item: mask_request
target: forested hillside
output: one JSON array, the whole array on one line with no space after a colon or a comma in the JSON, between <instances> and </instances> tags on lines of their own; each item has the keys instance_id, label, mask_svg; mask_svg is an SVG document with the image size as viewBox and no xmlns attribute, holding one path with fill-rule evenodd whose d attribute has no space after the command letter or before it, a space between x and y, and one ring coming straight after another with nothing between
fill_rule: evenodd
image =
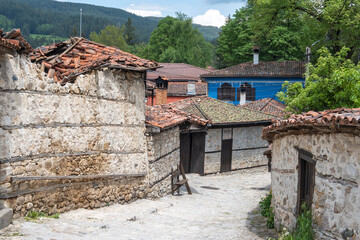
<instances>
[{"instance_id":1,"label":"forested hillside","mask_svg":"<svg viewBox=\"0 0 360 240\"><path fill-rule=\"evenodd\" d=\"M148 42L151 33L156 27L161 18L151 17L141 17L125 11L121 9L110 8L85 4L63 2L59 2L51 0L1 0L0 17L0 26L7 30L14 27L20 28L32 45L37 46L68 37L72 35L79 34L79 10L83 8L83 32L86 37L89 37L91 32L99 32L107 26L112 25L119 27L123 26L129 17L136 29L135 31L138 43L143 42ZM205 38L210 41L214 40L218 35L219 30L215 27L209 27L194 25L199 31L203 33Z\"/></svg>"}]
</instances>

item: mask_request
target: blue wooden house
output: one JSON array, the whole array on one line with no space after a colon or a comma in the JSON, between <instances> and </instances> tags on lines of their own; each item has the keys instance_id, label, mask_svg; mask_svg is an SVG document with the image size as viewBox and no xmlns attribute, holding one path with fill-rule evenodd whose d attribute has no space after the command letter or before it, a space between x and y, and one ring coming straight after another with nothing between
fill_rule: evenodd
<instances>
[{"instance_id":1,"label":"blue wooden house","mask_svg":"<svg viewBox=\"0 0 360 240\"><path fill-rule=\"evenodd\" d=\"M287 61L265 62L258 62L258 55L254 54L254 62L243 63L206 74L200 76L208 82L208 96L214 98L238 105L248 102L266 98L272 98L281 90L282 85L285 81L296 82L304 82L305 66L305 61Z\"/></svg>"}]
</instances>

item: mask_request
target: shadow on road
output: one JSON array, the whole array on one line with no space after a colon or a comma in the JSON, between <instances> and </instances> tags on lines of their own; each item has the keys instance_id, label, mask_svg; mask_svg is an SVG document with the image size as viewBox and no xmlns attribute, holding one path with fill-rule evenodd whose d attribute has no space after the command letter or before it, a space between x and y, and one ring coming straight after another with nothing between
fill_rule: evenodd
<instances>
[{"instance_id":1,"label":"shadow on road","mask_svg":"<svg viewBox=\"0 0 360 240\"><path fill-rule=\"evenodd\" d=\"M277 239L277 232L273 229L268 229L266 225L266 218L262 216L261 217L260 211L261 213L259 206L257 206L257 207L248 212L247 215L246 226L250 232L251 232L258 236L259 238L264 239L273 238ZM267 186L263 188L252 188L252 189L265 192L264 193L264 195L270 191L270 185Z\"/></svg>"}]
</instances>

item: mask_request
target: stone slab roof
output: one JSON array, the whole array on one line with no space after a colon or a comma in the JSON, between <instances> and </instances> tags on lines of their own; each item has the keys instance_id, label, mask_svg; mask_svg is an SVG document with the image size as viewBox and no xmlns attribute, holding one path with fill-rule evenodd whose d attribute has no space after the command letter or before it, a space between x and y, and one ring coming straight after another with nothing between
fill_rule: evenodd
<instances>
[{"instance_id":1,"label":"stone slab roof","mask_svg":"<svg viewBox=\"0 0 360 240\"><path fill-rule=\"evenodd\" d=\"M207 125L209 121L205 119L203 119L198 116L174 109L170 107L163 105L158 105L156 106L146 107L146 123L153 126L158 127L162 129L168 128L176 126L185 122L190 122L199 125L205 126Z\"/></svg>"},{"instance_id":2,"label":"stone slab roof","mask_svg":"<svg viewBox=\"0 0 360 240\"><path fill-rule=\"evenodd\" d=\"M205 69L195 66L183 63L159 63L162 67L157 70L156 72L150 71L148 71L147 75L147 79L152 80L156 79L159 75L163 75L171 81L177 81L181 80L188 81L190 80L195 81L201 81L200 76L200 75L209 73L213 70L209 70Z\"/></svg>"},{"instance_id":3,"label":"stone slab roof","mask_svg":"<svg viewBox=\"0 0 360 240\"><path fill-rule=\"evenodd\" d=\"M144 71L161 67L158 63L149 60L143 59L114 47L107 46L82 38L75 37L66 41L39 48L32 52L30 57L32 61L41 64L41 69L45 71L48 75L48 77L52 78L57 82L64 83L74 81L77 76L91 72L92 70L105 68L114 69L121 69L135 71Z\"/></svg>"},{"instance_id":4,"label":"stone slab roof","mask_svg":"<svg viewBox=\"0 0 360 240\"><path fill-rule=\"evenodd\" d=\"M219 70L213 71L209 73L200 76L204 78L211 77L266 77L274 78L281 77L302 78L305 72L305 62L301 61L275 61L273 62L259 62L259 64L253 64L253 62L242 63L237 65L226 68Z\"/></svg>"},{"instance_id":5,"label":"stone slab roof","mask_svg":"<svg viewBox=\"0 0 360 240\"><path fill-rule=\"evenodd\" d=\"M246 108L259 111L276 116L281 117L283 117L286 113L285 108L286 110L286 105L276 100L269 98L265 98L263 99L258 100L250 102L249 102L243 105L242 106Z\"/></svg>"},{"instance_id":6,"label":"stone slab roof","mask_svg":"<svg viewBox=\"0 0 360 240\"><path fill-rule=\"evenodd\" d=\"M221 125L234 124L249 123L264 122L268 122L272 119L276 118L276 116L238 106L216 99L206 96L199 96L185 99L175 102L167 104L169 107L183 111L200 117L209 120L212 125Z\"/></svg>"},{"instance_id":7,"label":"stone slab roof","mask_svg":"<svg viewBox=\"0 0 360 240\"><path fill-rule=\"evenodd\" d=\"M33 50L30 44L25 40L21 34L21 33L20 29L14 29L8 32L3 32L3 29L0 29L0 46L6 49L13 50L14 50L20 53L29 53Z\"/></svg>"},{"instance_id":8,"label":"stone slab roof","mask_svg":"<svg viewBox=\"0 0 360 240\"><path fill-rule=\"evenodd\" d=\"M277 120L271 125L263 129L263 138L271 142L272 142L275 137L279 135L302 134L329 133L342 132L355 134L360 135L360 108L356 108L352 109L348 108L339 108L332 110L327 110L320 112L316 112L312 111L297 115L291 115L289 119L283 120Z\"/></svg>"}]
</instances>

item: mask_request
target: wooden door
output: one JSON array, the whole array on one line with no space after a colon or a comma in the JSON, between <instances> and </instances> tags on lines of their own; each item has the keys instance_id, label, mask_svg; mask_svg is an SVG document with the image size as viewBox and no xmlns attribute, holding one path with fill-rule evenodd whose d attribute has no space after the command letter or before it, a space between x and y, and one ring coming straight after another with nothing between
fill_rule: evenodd
<instances>
[{"instance_id":1,"label":"wooden door","mask_svg":"<svg viewBox=\"0 0 360 240\"><path fill-rule=\"evenodd\" d=\"M201 175L205 174L204 173L204 167L205 147L205 140L206 132L201 132L197 133L191 133L191 151L190 168L190 172L193 173L198 173Z\"/></svg>"},{"instance_id":2,"label":"wooden door","mask_svg":"<svg viewBox=\"0 0 360 240\"><path fill-rule=\"evenodd\" d=\"M221 155L221 161L220 172L224 172L229 171L231 170L232 156L232 146L233 140L231 139L224 139L226 140L222 140Z\"/></svg>"},{"instance_id":3,"label":"wooden door","mask_svg":"<svg viewBox=\"0 0 360 240\"><path fill-rule=\"evenodd\" d=\"M300 153L300 159L299 166L300 164L299 175L299 200L298 209L301 213L301 206L303 203L307 203L306 204L309 210L310 209L312 204L313 196L315 181L315 161L309 156Z\"/></svg>"},{"instance_id":4,"label":"wooden door","mask_svg":"<svg viewBox=\"0 0 360 240\"><path fill-rule=\"evenodd\" d=\"M190 173L190 169L191 151L191 134L187 133L182 133L184 134L180 134L180 158L184 168L185 173Z\"/></svg>"}]
</instances>

